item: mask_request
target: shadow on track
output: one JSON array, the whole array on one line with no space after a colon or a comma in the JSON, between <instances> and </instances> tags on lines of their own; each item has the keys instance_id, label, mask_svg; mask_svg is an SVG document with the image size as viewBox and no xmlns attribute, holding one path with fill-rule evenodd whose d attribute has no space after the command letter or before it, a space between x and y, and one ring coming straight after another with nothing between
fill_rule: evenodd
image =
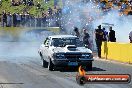
<instances>
[{"instance_id":1,"label":"shadow on track","mask_svg":"<svg viewBox=\"0 0 132 88\"><path fill-rule=\"evenodd\" d=\"M66 72L78 72L78 67L67 67L63 68L56 68L55 71ZM107 71L101 68L93 67L92 70L84 70L87 71Z\"/></svg>"},{"instance_id":2,"label":"shadow on track","mask_svg":"<svg viewBox=\"0 0 132 88\"><path fill-rule=\"evenodd\" d=\"M105 70L100 68L94 67L93 66L92 71L107 71Z\"/></svg>"}]
</instances>

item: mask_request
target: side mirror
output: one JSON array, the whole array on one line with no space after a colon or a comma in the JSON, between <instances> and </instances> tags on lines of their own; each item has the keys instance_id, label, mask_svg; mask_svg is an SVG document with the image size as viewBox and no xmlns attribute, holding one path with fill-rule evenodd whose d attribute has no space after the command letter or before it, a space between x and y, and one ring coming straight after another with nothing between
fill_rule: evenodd
<instances>
[{"instance_id":1,"label":"side mirror","mask_svg":"<svg viewBox=\"0 0 132 88\"><path fill-rule=\"evenodd\" d=\"M45 47L49 47L49 43L47 42L45 45Z\"/></svg>"}]
</instances>

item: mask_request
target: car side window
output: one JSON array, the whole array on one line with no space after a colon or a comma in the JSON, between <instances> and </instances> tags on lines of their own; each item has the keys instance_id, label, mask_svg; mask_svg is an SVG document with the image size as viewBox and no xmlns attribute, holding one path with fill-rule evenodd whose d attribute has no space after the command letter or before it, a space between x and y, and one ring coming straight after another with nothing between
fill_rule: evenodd
<instances>
[{"instance_id":1,"label":"car side window","mask_svg":"<svg viewBox=\"0 0 132 88\"><path fill-rule=\"evenodd\" d=\"M44 42L44 45L49 46L49 38L46 38Z\"/></svg>"}]
</instances>

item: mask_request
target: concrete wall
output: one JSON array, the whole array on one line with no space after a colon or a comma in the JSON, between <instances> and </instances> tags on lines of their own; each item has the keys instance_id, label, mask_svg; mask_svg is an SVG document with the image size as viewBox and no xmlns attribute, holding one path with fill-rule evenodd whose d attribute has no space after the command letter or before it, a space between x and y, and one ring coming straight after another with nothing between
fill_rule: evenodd
<instances>
[{"instance_id":1,"label":"concrete wall","mask_svg":"<svg viewBox=\"0 0 132 88\"><path fill-rule=\"evenodd\" d=\"M101 55L104 59L113 60L115 60L121 62L132 63L132 44L128 43L123 43L109 42L103 42L102 44L102 48Z\"/></svg>"}]
</instances>

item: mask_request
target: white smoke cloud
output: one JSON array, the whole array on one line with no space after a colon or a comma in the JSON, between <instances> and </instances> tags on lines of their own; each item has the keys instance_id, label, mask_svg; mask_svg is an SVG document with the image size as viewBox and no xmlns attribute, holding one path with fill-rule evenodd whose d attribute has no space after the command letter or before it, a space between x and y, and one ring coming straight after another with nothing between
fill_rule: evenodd
<instances>
[{"instance_id":1,"label":"white smoke cloud","mask_svg":"<svg viewBox=\"0 0 132 88\"><path fill-rule=\"evenodd\" d=\"M74 27L79 27L77 28L82 29L84 27L91 25L91 21L97 18L102 14L98 13L100 14L97 14L97 7L91 2L86 4L86 3L81 2L77 2L66 0L65 5L62 11L63 13L63 19L62 17L63 21L63 26L66 30L67 28L67 32L71 32L72 31Z\"/></svg>"},{"instance_id":2,"label":"white smoke cloud","mask_svg":"<svg viewBox=\"0 0 132 88\"><path fill-rule=\"evenodd\" d=\"M24 29L18 29L22 31L17 31L17 36L14 35L9 32L11 31L1 30L0 31L0 61L2 60L11 61L15 61L15 60L19 61L21 57L22 62L23 61L26 61L25 58L32 57L38 58L39 54L38 56L38 49L40 46L44 41L47 36L55 34L53 32L43 29L35 29L35 28L31 30L29 29L26 30L26 28ZM16 32L16 30L11 30L14 32Z\"/></svg>"},{"instance_id":3,"label":"white smoke cloud","mask_svg":"<svg viewBox=\"0 0 132 88\"><path fill-rule=\"evenodd\" d=\"M100 24L105 23L114 24L113 29L114 31L115 29L116 34L117 42L128 43L129 41L129 32L132 31L132 25L131 27L132 19L131 21L132 17L132 16L127 16L123 15L125 16L120 16L118 11L114 10L111 10L107 15L103 16L103 18L97 21L94 21L94 25L93 26L95 27Z\"/></svg>"},{"instance_id":4,"label":"white smoke cloud","mask_svg":"<svg viewBox=\"0 0 132 88\"><path fill-rule=\"evenodd\" d=\"M122 42L126 43L129 42L129 38L128 36L130 31L132 31L131 22L132 24L132 17L130 16L121 16L119 15L119 11L117 10L113 10L113 9L107 12L103 12L100 10L98 5L94 4L94 3L89 1L88 3L85 3L81 1L77 1L75 2L72 0L66 0L65 2L65 6L64 6L62 11L63 13L63 17L62 22L63 22L62 24L65 30L69 33L71 33L72 32L74 27L79 27L77 28L82 29L84 27L86 28L94 31L95 27L96 29L98 25L102 25L102 23L105 23L114 24L113 29L114 31L115 29L116 33L117 42Z\"/></svg>"}]
</instances>

